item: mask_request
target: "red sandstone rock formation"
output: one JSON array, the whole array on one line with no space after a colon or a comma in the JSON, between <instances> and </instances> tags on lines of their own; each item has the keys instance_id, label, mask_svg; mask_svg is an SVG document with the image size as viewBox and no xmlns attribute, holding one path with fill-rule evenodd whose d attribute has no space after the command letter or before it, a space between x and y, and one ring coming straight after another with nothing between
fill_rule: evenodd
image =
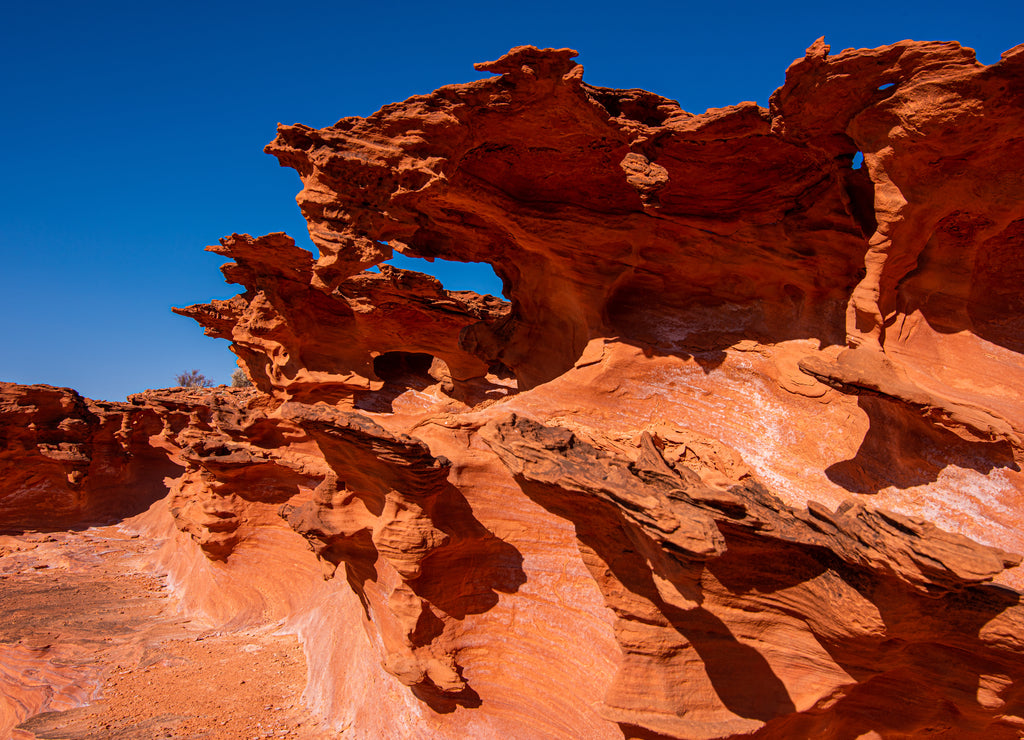
<instances>
[{"instance_id":1,"label":"red sandstone rock formation","mask_svg":"<svg viewBox=\"0 0 1024 740\"><path fill-rule=\"evenodd\" d=\"M246 290L236 298L177 310L229 341L257 387L251 391L150 391L122 405L87 402L67 390L8 386L3 393L6 474L0 500L3 527L42 526L46 496L60 501L53 527L131 508L127 485L168 492L131 526L166 540L159 561L194 617L234 627L283 618L304 640L309 671L306 701L329 726L363 736L568 738L1019 737L1024 728L1024 607L1020 606L1024 429L1021 261L1024 238L1024 45L987 67L957 44L908 42L835 55L819 40L790 69L766 110L750 102L694 116L651 92L591 87L569 51L522 47L477 68L496 76L436 91L324 129L284 125L267 149L303 179L299 202L320 255L316 259L283 234L226 237L213 251L233 259L222 272ZM394 250L416 257L490 263L503 281L507 301L446 290L433 278L386 265Z\"/></svg>"},{"instance_id":2,"label":"red sandstone rock formation","mask_svg":"<svg viewBox=\"0 0 1024 740\"><path fill-rule=\"evenodd\" d=\"M235 259L222 268L228 281L245 285L248 291L234 299L174 310L202 322L209 335L229 340L257 387L284 399L335 402L354 399L354 391L379 391L392 376L399 375L403 356L427 353L444 362L443 374L449 378L456 396L465 395L474 379L486 385L487 365L458 345L461 330L479 321L496 322L508 314L508 305L492 297L444 290L436 278L384 265L379 273L362 272L347 276L328 291L316 275L313 257L282 233L256 238L234 235L208 250ZM419 327L416 333L408 332L409 326Z\"/></svg>"},{"instance_id":3,"label":"red sandstone rock formation","mask_svg":"<svg viewBox=\"0 0 1024 740\"><path fill-rule=\"evenodd\" d=\"M151 410L138 405L87 400L69 389L40 385L28 386L0 382L0 530L59 529L83 523L122 518L146 509L151 502L167 494L163 477L175 478L182 471L160 446L150 443L166 424Z\"/></svg>"}]
</instances>

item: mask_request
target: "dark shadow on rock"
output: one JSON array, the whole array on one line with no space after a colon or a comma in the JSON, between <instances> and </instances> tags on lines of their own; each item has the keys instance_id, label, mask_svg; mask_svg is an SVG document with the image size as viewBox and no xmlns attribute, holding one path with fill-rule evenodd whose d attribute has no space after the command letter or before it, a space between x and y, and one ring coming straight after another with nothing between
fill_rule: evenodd
<instances>
[{"instance_id":1,"label":"dark shadow on rock","mask_svg":"<svg viewBox=\"0 0 1024 740\"><path fill-rule=\"evenodd\" d=\"M711 348L703 348L696 344L671 344L660 342L653 344L648 344L632 339L621 340L625 343L641 349L647 358L672 356L685 360L692 360L700 366L705 376L723 364L727 357L725 349L743 338L739 336L734 336L730 339L721 339Z\"/></svg>"},{"instance_id":2,"label":"dark shadow on rock","mask_svg":"<svg viewBox=\"0 0 1024 740\"><path fill-rule=\"evenodd\" d=\"M892 733L907 736L940 734L956 726L956 737L1019 738L1019 728L998 724L998 714L1011 714L1010 705L1024 706L1024 656L1002 637L982 638L982 629L1005 611L1020 608L1021 594L1013 589L994 585L977 586L936 596L923 594L894 579L861 572L837 562L838 574L876 608L885 626L884 633L839 641L830 636L814 634L815 639L856 683L830 710L831 718L810 716L798 720L799 726L783 724L774 736L818 736L828 728L843 727L843 737L858 737L871 732ZM980 703L979 689L985 676L1006 676L1013 682L998 713ZM1024 615L1008 618L1005 629L1015 633L1024 622Z\"/></svg>"},{"instance_id":3,"label":"dark shadow on rock","mask_svg":"<svg viewBox=\"0 0 1024 740\"><path fill-rule=\"evenodd\" d=\"M795 707L782 681L777 677L764 657L755 649L737 640L727 626L711 612L701 608L684 611L663 603L661 609L674 628L690 642L704 663L704 668L722 703L732 712L742 717L766 721L795 711Z\"/></svg>"},{"instance_id":4,"label":"dark shadow on rock","mask_svg":"<svg viewBox=\"0 0 1024 740\"><path fill-rule=\"evenodd\" d=\"M36 516L17 521L0 518L0 534L18 535L28 531L52 532L63 531L82 531L92 527L115 524L144 512L169 493L165 480L178 478L186 471L183 467L173 462L162 451L158 454L148 455L139 453L119 459L104 461L105 467L102 472L92 472L74 489L86 500L82 511L57 517L50 511L40 510Z\"/></svg>"},{"instance_id":5,"label":"dark shadow on rock","mask_svg":"<svg viewBox=\"0 0 1024 740\"><path fill-rule=\"evenodd\" d=\"M343 571L369 619L374 620L366 584L380 580L383 562L391 563L404 585L425 603L415 624L406 625L409 649L427 648L458 620L488 611L499 602L499 593L515 593L526 580L522 556L516 548L497 537L477 519L463 493L448 480L452 465L445 457L435 457L421 440L388 432L365 416L336 410L307 408L300 409L332 472L315 490L312 499L298 506L283 505L279 514L308 541L318 557ZM442 688L433 684L425 670L422 678L409 685L416 696L437 712L452 712L457 706L474 707L481 703L478 694L469 686Z\"/></svg>"},{"instance_id":6,"label":"dark shadow on rock","mask_svg":"<svg viewBox=\"0 0 1024 740\"><path fill-rule=\"evenodd\" d=\"M897 402L876 396L864 395L858 397L858 405L868 415L870 426L854 458L830 465L825 472L831 481L853 493L872 494L890 486L903 489L935 482L945 467L953 465L986 474L997 468L1020 469L1014 460L1012 447L1008 441L974 442L964 440L952 432L927 422L917 411Z\"/></svg>"},{"instance_id":7,"label":"dark shadow on rock","mask_svg":"<svg viewBox=\"0 0 1024 740\"><path fill-rule=\"evenodd\" d=\"M428 705L432 710L440 714L449 714L455 711L459 706L471 709L479 707L482 703L479 694L468 685L463 690L456 694L446 694L431 683L427 682L411 687L411 691L416 698Z\"/></svg>"},{"instance_id":8,"label":"dark shadow on rock","mask_svg":"<svg viewBox=\"0 0 1024 740\"><path fill-rule=\"evenodd\" d=\"M338 568L343 569L346 580L359 600L368 619L372 619L370 612L370 604L366 595L366 583L377 578L376 565L379 558L378 553L372 542L371 533L366 529L342 540L332 540L331 545L318 555Z\"/></svg>"},{"instance_id":9,"label":"dark shadow on rock","mask_svg":"<svg viewBox=\"0 0 1024 740\"><path fill-rule=\"evenodd\" d=\"M901 281L901 294L908 304L904 310L907 315L918 309L930 328L942 334L970 332L982 339L1019 354L1024 354L1024 262L1020 258L1020 244L1024 242L1024 218L1013 221L1001 232L981 242L980 236L994 224L984 215L962 211L955 211L939 221L925 248L918 257L916 269ZM934 290L937 275L943 276L943 291Z\"/></svg>"},{"instance_id":10,"label":"dark shadow on rock","mask_svg":"<svg viewBox=\"0 0 1024 740\"><path fill-rule=\"evenodd\" d=\"M751 594L768 594L793 587L816 578L838 562L834 555L824 550L795 544L762 536L758 537L719 522L719 529L725 538L727 550L718 557L707 562L706 568L730 593L740 596Z\"/></svg>"},{"instance_id":11,"label":"dark shadow on rock","mask_svg":"<svg viewBox=\"0 0 1024 740\"><path fill-rule=\"evenodd\" d=\"M599 583L613 578L633 595L629 599L617 598L614 591L604 594L619 617L651 628L663 624L683 638L677 643L666 634L658 639L659 650L683 650L693 646L720 701L735 715L767 723L755 737L851 737L894 729L908 736L963 727L966 737L1012 737L999 720L1000 713L983 704L979 691L987 678L1005 676L1010 683L998 694L1007 706L1024 706L1024 658L1015 642L1024 630L1024 613L1008 615L993 629L993 620L1008 610L1020 610L1021 593L998 585L974 586L955 592L925 593L891 575L848 564L827 548L784 541L772 535L718 522L727 546L724 553L703 563L672 558L613 504L551 484L536 483L517 475L517 481L529 498L574 523L582 552L593 551L598 557L584 558ZM714 604L702 586L709 575L731 594L733 608L765 613L764 619L804 619L807 631L854 682L838 693L828 711L797 713L786 687L760 652L736 638L714 607L723 597L716 587ZM817 598L866 609L862 616L819 631L812 609ZM672 583L693 607L666 602L655 583L655 575ZM662 740L657 732L629 723L621 725L626 737ZM790 604L783 591L805 586ZM644 654L623 645L634 661ZM874 613L880 616L884 629L873 626Z\"/></svg>"},{"instance_id":12,"label":"dark shadow on rock","mask_svg":"<svg viewBox=\"0 0 1024 740\"><path fill-rule=\"evenodd\" d=\"M472 407L486 400L498 400L517 391L506 386L490 382L489 378L479 377L462 380L451 379L447 364L427 353L400 352L396 351L382 354L374 359L374 371L385 384L377 391L358 391L354 393L354 407L359 410L380 413L393 413L393 402L400 396L411 390L423 392L432 387L453 399Z\"/></svg>"},{"instance_id":13,"label":"dark shadow on rock","mask_svg":"<svg viewBox=\"0 0 1024 740\"><path fill-rule=\"evenodd\" d=\"M450 536L449 543L428 555L422 565L422 576L408 583L414 592L456 619L464 619L467 615L484 613L498 604L499 593L514 593L526 582L522 554L513 546L491 533L474 515L464 495L454 486L449 484L438 496L433 514L435 526ZM457 577L458 589L451 588L453 574Z\"/></svg>"},{"instance_id":14,"label":"dark shadow on rock","mask_svg":"<svg viewBox=\"0 0 1024 740\"><path fill-rule=\"evenodd\" d=\"M421 575L406 583L415 594L452 618L462 621L467 615L484 613L497 605L500 593L515 593L526 581L522 555L515 547L495 536L474 516L465 496L454 486L449 484L438 494L433 514L434 525L451 537L447 544L428 554L421 565ZM413 694L438 713L451 713L458 707L475 708L482 704L479 694L468 684L458 693L444 692L428 680L412 687ZM428 610L409 637L414 646L427 645L442 634L445 625Z\"/></svg>"},{"instance_id":15,"label":"dark shadow on rock","mask_svg":"<svg viewBox=\"0 0 1024 740\"><path fill-rule=\"evenodd\" d=\"M956 730L961 737L999 737L1004 707L1024 705L1024 613L1019 592L999 586L969 586L1000 571L968 556L969 544L892 514L883 515L897 534L889 543L883 531L843 521L843 507L835 515L834 532L822 523L832 521L820 505L801 510L786 506L757 483L729 489L747 504L714 516L720 541L704 531L691 536L696 546L672 547L673 520L663 514L658 497L698 500L699 490L654 483L658 467L642 455L626 472L613 458L576 439L569 430L548 427L513 416L483 437L499 454L527 497L574 525L582 558L616 616L622 672L606 702L625 714L625 729L647 726L664 733L673 713L682 718L695 707L718 708L709 698L666 697L648 720L642 693L646 686L696 668L694 650L719 702L734 715L766 723L761 737L856 737L893 728L904 737ZM798 714L782 676L805 702L817 691L820 703ZM785 674L775 674L767 658L794 658ZM922 420L906 415L907 434L930 431ZM700 512L672 508L676 522ZM956 438L961 457L977 446ZM816 640L824 652L803 650L803 641ZM904 408L883 400L881 411L902 412ZM628 477L629 472L650 486L647 490ZM927 440L937 446L949 432ZM1005 567L1014 560L994 553Z\"/></svg>"},{"instance_id":16,"label":"dark shadow on rock","mask_svg":"<svg viewBox=\"0 0 1024 740\"><path fill-rule=\"evenodd\" d=\"M703 563L682 564L667 555L650 560L651 552L641 553L646 536L625 520L613 505L572 494L556 486L535 483L516 475L517 483L528 496L550 511L573 522L580 542L599 556L622 586L654 607L665 621L665 625L682 637L681 645L690 644L700 657L707 675L722 703L737 716L766 721L796 710L783 683L758 651L738 640L722 620L702 606L684 609L665 603L654 581L654 568L660 568L659 576L672 582L686 597L700 604L704 601L699 581ZM621 619L648 622L649 616L629 613L627 603L611 605Z\"/></svg>"},{"instance_id":17,"label":"dark shadow on rock","mask_svg":"<svg viewBox=\"0 0 1024 740\"><path fill-rule=\"evenodd\" d=\"M414 630L409 636L413 645L427 645L442 634L446 626L445 622L436 615L432 609L428 608L422 610Z\"/></svg>"},{"instance_id":18,"label":"dark shadow on rock","mask_svg":"<svg viewBox=\"0 0 1024 740\"><path fill-rule=\"evenodd\" d=\"M753 340L766 344L795 339L817 338L825 345L844 343L845 336L835 327L843 327L842 306L835 302L815 308L809 307L806 295L810 286L780 285L774 301L753 298L731 300L710 296L687 296L665 285L660 277L644 276L618 287L604 307L605 321L620 341L638 347L648 356L673 356L696 362L706 375L721 366L727 357L726 350L745 340ZM652 295L665 302L652 301Z\"/></svg>"}]
</instances>

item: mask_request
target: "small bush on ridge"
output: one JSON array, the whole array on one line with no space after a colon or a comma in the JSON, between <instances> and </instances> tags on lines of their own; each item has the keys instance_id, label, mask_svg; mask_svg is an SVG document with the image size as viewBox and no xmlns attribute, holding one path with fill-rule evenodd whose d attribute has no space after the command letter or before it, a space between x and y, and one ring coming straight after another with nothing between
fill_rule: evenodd
<instances>
[{"instance_id":1,"label":"small bush on ridge","mask_svg":"<svg viewBox=\"0 0 1024 740\"><path fill-rule=\"evenodd\" d=\"M184 372L176 376L176 381L178 386L188 388L207 388L211 387L215 384L194 368L193 370Z\"/></svg>"},{"instance_id":2,"label":"small bush on ridge","mask_svg":"<svg viewBox=\"0 0 1024 740\"><path fill-rule=\"evenodd\" d=\"M243 369L239 368L232 373L231 382L232 387L239 388L252 387L253 383Z\"/></svg>"}]
</instances>

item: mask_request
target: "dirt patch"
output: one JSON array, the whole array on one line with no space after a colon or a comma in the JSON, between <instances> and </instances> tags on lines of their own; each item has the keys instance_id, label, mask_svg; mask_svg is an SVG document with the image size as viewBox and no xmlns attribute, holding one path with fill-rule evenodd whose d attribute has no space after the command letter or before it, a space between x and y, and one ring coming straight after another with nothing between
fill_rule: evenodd
<instances>
[{"instance_id":1,"label":"dirt patch","mask_svg":"<svg viewBox=\"0 0 1024 740\"><path fill-rule=\"evenodd\" d=\"M332 736L307 717L300 700L307 674L301 647L294 636L276 633L276 625L236 632L200 632L175 612L163 580L142 571L158 543L126 535L110 527L55 534L31 534L5 539L0 560L0 737L9 732L14 740L150 740L156 738L231 740L274 738L321 740Z\"/></svg>"}]
</instances>

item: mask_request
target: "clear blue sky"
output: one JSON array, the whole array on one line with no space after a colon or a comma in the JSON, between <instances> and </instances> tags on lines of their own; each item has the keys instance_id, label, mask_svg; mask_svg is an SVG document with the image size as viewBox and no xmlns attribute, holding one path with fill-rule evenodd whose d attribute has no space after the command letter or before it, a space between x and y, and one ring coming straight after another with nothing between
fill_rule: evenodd
<instances>
[{"instance_id":1,"label":"clear blue sky","mask_svg":"<svg viewBox=\"0 0 1024 740\"><path fill-rule=\"evenodd\" d=\"M465 3L237 2L98 2L9 3L0 25L0 380L68 385L91 397L118 400L143 388L171 386L175 373L195 367L218 382L227 382L235 364L225 342L206 338L193 321L171 314L170 307L235 295L218 273L221 260L202 249L232 231L260 234L283 229L312 251L294 196L300 187L297 175L261 152L280 122L323 126L447 84L479 78L471 64L495 58L517 44L577 48L587 82L610 87L642 87L676 99L692 113L749 99L765 105L789 63L822 34L836 52L844 48L877 46L906 38L956 40L975 49L986 64L1024 39L1024 3L1010 1L801 3ZM447 287L495 291L470 273L438 272Z\"/></svg>"}]
</instances>

